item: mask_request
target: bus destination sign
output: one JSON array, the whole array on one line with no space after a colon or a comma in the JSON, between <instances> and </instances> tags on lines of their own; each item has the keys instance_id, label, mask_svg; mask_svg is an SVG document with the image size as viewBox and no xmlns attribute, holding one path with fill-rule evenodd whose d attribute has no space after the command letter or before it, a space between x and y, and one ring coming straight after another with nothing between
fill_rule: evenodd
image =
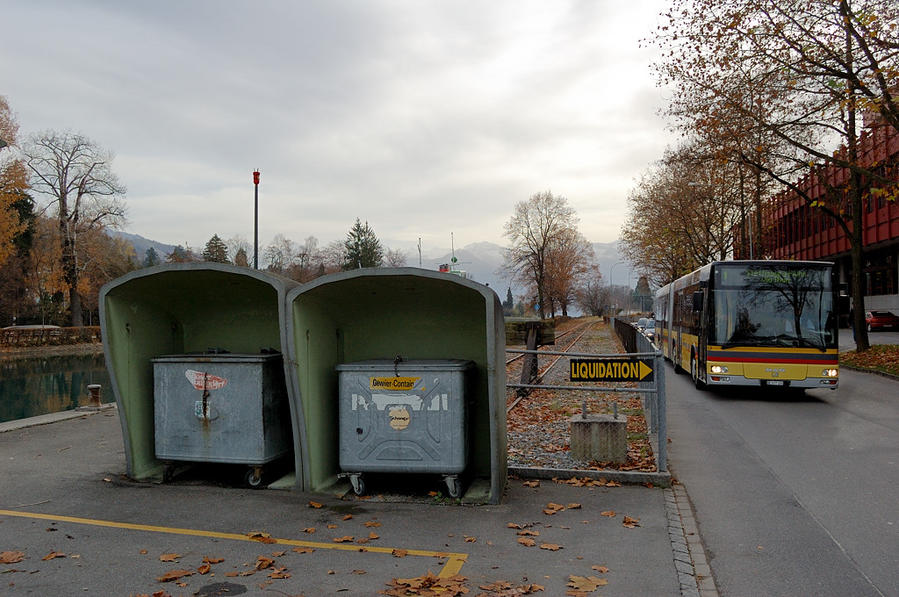
<instances>
[{"instance_id":1,"label":"bus destination sign","mask_svg":"<svg viewBox=\"0 0 899 597\"><path fill-rule=\"evenodd\" d=\"M649 362L637 359L570 359L570 381L574 382L625 381L654 381L654 372Z\"/></svg>"}]
</instances>

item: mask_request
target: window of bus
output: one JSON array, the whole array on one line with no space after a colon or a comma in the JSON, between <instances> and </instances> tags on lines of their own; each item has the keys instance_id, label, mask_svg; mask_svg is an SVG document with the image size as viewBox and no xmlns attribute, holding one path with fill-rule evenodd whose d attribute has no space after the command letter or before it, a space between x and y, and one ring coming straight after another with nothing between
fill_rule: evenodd
<instances>
[{"instance_id":1,"label":"window of bus","mask_svg":"<svg viewBox=\"0 0 899 597\"><path fill-rule=\"evenodd\" d=\"M829 269L820 268L757 265L725 265L716 269L713 285L712 318L713 323L709 342L720 345L775 346L812 346L822 348L836 346L836 325Z\"/></svg>"}]
</instances>

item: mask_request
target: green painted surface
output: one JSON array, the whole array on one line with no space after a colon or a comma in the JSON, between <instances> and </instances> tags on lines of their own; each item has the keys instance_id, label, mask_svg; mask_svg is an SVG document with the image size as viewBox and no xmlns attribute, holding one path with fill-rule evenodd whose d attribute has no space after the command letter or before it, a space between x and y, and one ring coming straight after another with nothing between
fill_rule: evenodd
<instances>
[{"instance_id":1,"label":"green painted surface","mask_svg":"<svg viewBox=\"0 0 899 597\"><path fill-rule=\"evenodd\" d=\"M104 342L108 366L113 377L123 420L129 475L136 479L152 478L161 474L161 463L155 458L153 381L152 358L162 355L205 351L210 348L223 349L232 352L255 353L268 348L281 349L279 306L286 291L279 292L275 285L240 268L224 266L208 269L192 263L190 267L163 266L146 273L140 271L113 282L101 291Z\"/></svg>"},{"instance_id":2,"label":"green painted surface","mask_svg":"<svg viewBox=\"0 0 899 597\"><path fill-rule=\"evenodd\" d=\"M409 275L363 275L336 280L291 292L292 302L288 307L291 316L296 375L305 422L310 490L319 491L332 484L339 471L338 402L338 376L334 366L340 363L399 356L405 359L462 359L474 361L478 369L468 426L470 449L469 469L474 477L505 476L505 379L503 366L499 379L495 364L496 348L491 340L498 334L502 351L502 321L488 329L494 307L492 292L485 301L485 294L451 278ZM500 401L500 406L491 408L491 388ZM491 446L491 431L502 436ZM500 446L504 452L498 456L492 453ZM499 460L501 471L493 470Z\"/></svg>"}]
</instances>

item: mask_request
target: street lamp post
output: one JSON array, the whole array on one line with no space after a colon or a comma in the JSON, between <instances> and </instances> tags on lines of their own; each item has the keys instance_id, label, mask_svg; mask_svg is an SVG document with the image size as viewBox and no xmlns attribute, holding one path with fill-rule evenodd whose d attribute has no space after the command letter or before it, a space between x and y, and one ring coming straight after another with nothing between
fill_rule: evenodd
<instances>
[{"instance_id":1,"label":"street lamp post","mask_svg":"<svg viewBox=\"0 0 899 597\"><path fill-rule=\"evenodd\" d=\"M609 280L609 293L610 303L612 299L612 275L614 271L615 266L620 264L624 264L626 262L621 261L613 263L610 269ZM615 313L612 314L615 315Z\"/></svg>"},{"instance_id":2,"label":"street lamp post","mask_svg":"<svg viewBox=\"0 0 899 597\"><path fill-rule=\"evenodd\" d=\"M258 188L260 180L260 172L256 169L253 173L254 191L254 269L258 269Z\"/></svg>"}]
</instances>

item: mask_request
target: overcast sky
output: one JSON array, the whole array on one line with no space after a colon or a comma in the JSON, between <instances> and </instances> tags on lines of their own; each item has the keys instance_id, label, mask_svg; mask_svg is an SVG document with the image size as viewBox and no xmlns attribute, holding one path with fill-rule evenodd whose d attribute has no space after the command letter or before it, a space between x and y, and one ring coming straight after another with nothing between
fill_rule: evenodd
<instances>
[{"instance_id":1,"label":"overcast sky","mask_svg":"<svg viewBox=\"0 0 899 597\"><path fill-rule=\"evenodd\" d=\"M480 240L505 244L502 230L516 203L546 189L566 197L580 218L580 231L593 243L617 240L626 212L626 196L635 179L673 140L658 113L663 97L648 68L652 55L637 43L654 29L665 0L525 1L280 1L75 1L15 0L4 4L0 86L19 122L21 136L49 129L82 133L116 154L113 169L127 188L128 231L162 242L201 248L211 236L253 238L253 170L259 168L260 245L280 233L298 242L313 234L322 244L343 239L356 217L369 223L387 247L413 247L421 237L424 251L449 245L452 231L457 248Z\"/></svg>"}]
</instances>

